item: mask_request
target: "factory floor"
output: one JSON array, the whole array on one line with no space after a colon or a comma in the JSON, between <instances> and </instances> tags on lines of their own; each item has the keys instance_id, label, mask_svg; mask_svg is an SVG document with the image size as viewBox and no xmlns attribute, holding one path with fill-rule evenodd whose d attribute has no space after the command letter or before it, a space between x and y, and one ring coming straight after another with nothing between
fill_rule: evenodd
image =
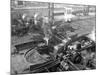
<instances>
[{"instance_id":1,"label":"factory floor","mask_svg":"<svg viewBox=\"0 0 100 75\"><path fill-rule=\"evenodd\" d=\"M95 23L96 18L94 17L92 18L91 18L80 20L74 21L70 23L70 27L71 26L75 29L77 29L73 32L68 32L69 35L78 34L79 36L84 34L91 33L91 32L96 24ZM23 70L29 67L30 64L29 63L25 61L25 59L23 55L18 55L12 56L11 54L11 72L13 73L14 72L18 73L22 73ZM11 38L11 52L13 52L14 48L15 50L14 45L27 42L30 41L34 40L30 38L32 38L34 34L32 35L33 34L29 35L26 35L22 37L15 37L15 36ZM32 63L35 64L37 63Z\"/></svg>"}]
</instances>

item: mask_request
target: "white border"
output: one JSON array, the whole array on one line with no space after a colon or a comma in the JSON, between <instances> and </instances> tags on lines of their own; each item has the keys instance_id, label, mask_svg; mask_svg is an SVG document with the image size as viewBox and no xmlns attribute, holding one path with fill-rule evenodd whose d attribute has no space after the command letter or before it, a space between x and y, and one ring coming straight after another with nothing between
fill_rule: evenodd
<instances>
[{"instance_id":1,"label":"white border","mask_svg":"<svg viewBox=\"0 0 100 75\"><path fill-rule=\"evenodd\" d=\"M0 75L9 75L10 73L9 74L10 70L10 0L1 0L0 9L0 51L1 49L0 54L0 61L1 59L0 64ZM92 5L96 5L97 9L96 10L97 13L96 16L97 14L96 19L96 35L97 33L96 37L97 41L96 39L97 45L97 56L96 54L97 58L97 68L96 70L86 71L76 71L64 72L60 72L56 73L58 72L52 73L42 73L40 74L46 75L50 74L57 75L57 74L59 75L63 74L64 75L68 74L66 75L76 75L74 74L81 75L97 75L99 74L100 60L100 52L99 48L100 49L99 47L100 43L100 39L99 35L100 35L99 31L100 29L99 30L100 26L99 28L100 24L100 16L99 18L100 14L100 4L99 0L31 0L33 1L37 1L48 2L63 3L79 4Z\"/></svg>"}]
</instances>

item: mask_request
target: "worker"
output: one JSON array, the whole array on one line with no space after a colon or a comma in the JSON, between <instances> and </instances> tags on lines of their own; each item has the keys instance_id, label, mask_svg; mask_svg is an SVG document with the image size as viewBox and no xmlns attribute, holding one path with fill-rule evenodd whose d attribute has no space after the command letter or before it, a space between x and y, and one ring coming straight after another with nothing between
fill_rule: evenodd
<instances>
[{"instance_id":1,"label":"worker","mask_svg":"<svg viewBox=\"0 0 100 75\"><path fill-rule=\"evenodd\" d=\"M47 46L48 44L48 42L50 38L50 35L52 35L51 29L49 24L48 17L43 17L43 20L42 27L45 37L43 38L46 42Z\"/></svg>"},{"instance_id":2,"label":"worker","mask_svg":"<svg viewBox=\"0 0 100 75\"><path fill-rule=\"evenodd\" d=\"M37 18L38 14L37 12L34 16L34 24L37 25Z\"/></svg>"}]
</instances>

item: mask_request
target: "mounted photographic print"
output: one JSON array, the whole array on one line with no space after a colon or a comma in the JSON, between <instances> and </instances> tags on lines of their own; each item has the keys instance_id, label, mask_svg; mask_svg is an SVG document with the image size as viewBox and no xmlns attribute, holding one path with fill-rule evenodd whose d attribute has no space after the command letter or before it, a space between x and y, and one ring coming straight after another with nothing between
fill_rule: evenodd
<instances>
[{"instance_id":1,"label":"mounted photographic print","mask_svg":"<svg viewBox=\"0 0 100 75\"><path fill-rule=\"evenodd\" d=\"M33 1L23 0L11 0L11 12L10 10L11 16L11 75L20 74L28 74L41 73L58 72L87 70L92 70L96 69L96 28L96 6L94 5L90 5L72 4L62 3L42 2Z\"/></svg>"}]
</instances>

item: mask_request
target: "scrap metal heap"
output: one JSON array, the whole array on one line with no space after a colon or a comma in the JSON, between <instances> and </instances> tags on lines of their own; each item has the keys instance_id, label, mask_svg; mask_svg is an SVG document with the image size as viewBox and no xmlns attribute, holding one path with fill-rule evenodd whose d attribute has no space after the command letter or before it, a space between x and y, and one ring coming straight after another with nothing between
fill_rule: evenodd
<instances>
[{"instance_id":1,"label":"scrap metal heap","mask_svg":"<svg viewBox=\"0 0 100 75\"><path fill-rule=\"evenodd\" d=\"M96 56L95 42L91 40L85 36L83 36L73 39L70 40L61 47L60 46L57 52L57 53L52 52L54 51L54 48L49 46L43 45L39 47L35 48L35 49L44 60L45 60L47 61L41 64L31 65L30 64L29 73L47 72L52 72L67 71L83 70L88 70L95 69L96 67L96 58L95 54ZM37 58L34 59L33 56L36 57L35 55L32 55L32 53L35 53L33 49L32 49L28 52L30 53L26 53L25 57L28 62L32 63L32 61L34 61L35 59L39 59ZM45 56L47 57L44 57Z\"/></svg>"}]
</instances>

